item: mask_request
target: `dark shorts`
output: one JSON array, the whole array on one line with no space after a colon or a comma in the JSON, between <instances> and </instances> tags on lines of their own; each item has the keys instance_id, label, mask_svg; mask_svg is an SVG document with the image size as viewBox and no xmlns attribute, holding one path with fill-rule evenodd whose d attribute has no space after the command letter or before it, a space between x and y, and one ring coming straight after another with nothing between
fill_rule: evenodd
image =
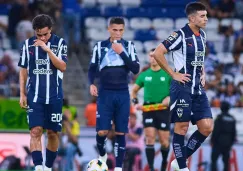
<instances>
[{"instance_id":1,"label":"dark shorts","mask_svg":"<svg viewBox=\"0 0 243 171\"><path fill-rule=\"evenodd\" d=\"M174 81L171 85L170 92L170 109L172 113L171 123L180 122L187 122L191 121L193 125L197 123L196 122L202 119L208 118L212 118L212 115L210 105L208 99L204 90L202 90L200 94L191 94L189 90Z\"/></svg>"},{"instance_id":2,"label":"dark shorts","mask_svg":"<svg viewBox=\"0 0 243 171\"><path fill-rule=\"evenodd\" d=\"M168 108L165 110L151 111L147 112L143 112L143 124L145 128L149 127L153 127L159 130L168 131L170 130L170 124L171 114Z\"/></svg>"},{"instance_id":3,"label":"dark shorts","mask_svg":"<svg viewBox=\"0 0 243 171\"><path fill-rule=\"evenodd\" d=\"M60 132L62 128L62 104L63 104L62 100L59 100L55 102L57 103L51 104L47 104L35 103L31 101L28 101L28 105L29 107L27 110L27 117L30 129L34 127L39 126L43 127L45 129L52 130L56 132Z\"/></svg>"},{"instance_id":4,"label":"dark shorts","mask_svg":"<svg viewBox=\"0 0 243 171\"><path fill-rule=\"evenodd\" d=\"M105 90L100 90L98 94L97 107L96 127L96 131L103 130L110 130L112 126L112 121L114 121L115 126L115 130L116 132L120 132L127 133L128 131L128 123L130 111L130 98L128 90L121 91Z\"/></svg>"}]
</instances>

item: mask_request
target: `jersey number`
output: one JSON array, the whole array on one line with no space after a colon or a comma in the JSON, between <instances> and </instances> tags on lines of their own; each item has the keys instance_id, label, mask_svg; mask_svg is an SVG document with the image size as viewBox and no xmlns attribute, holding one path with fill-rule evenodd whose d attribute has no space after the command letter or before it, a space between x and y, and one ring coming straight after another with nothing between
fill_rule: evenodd
<instances>
[{"instance_id":1,"label":"jersey number","mask_svg":"<svg viewBox=\"0 0 243 171\"><path fill-rule=\"evenodd\" d=\"M51 120L53 122L58 122L62 121L62 113L52 113L51 117L52 115Z\"/></svg>"}]
</instances>

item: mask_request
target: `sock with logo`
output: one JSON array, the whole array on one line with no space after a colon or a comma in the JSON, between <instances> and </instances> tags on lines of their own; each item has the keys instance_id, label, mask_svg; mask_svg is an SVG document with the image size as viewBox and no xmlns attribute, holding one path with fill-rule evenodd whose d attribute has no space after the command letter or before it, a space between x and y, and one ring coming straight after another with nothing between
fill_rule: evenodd
<instances>
[{"instance_id":1,"label":"sock with logo","mask_svg":"<svg viewBox=\"0 0 243 171\"><path fill-rule=\"evenodd\" d=\"M201 145L205 140L207 137L202 134L197 130L191 135L191 136L188 141L186 148L187 148L187 158L189 158Z\"/></svg>"},{"instance_id":2,"label":"sock with logo","mask_svg":"<svg viewBox=\"0 0 243 171\"><path fill-rule=\"evenodd\" d=\"M116 135L116 140L114 150L115 155L116 159L116 167L121 168L122 168L122 164L125 156L125 150L126 144L125 139L125 135Z\"/></svg>"},{"instance_id":3,"label":"sock with logo","mask_svg":"<svg viewBox=\"0 0 243 171\"><path fill-rule=\"evenodd\" d=\"M42 152L40 151L34 151L31 153L32 155L33 162L35 166L40 165L42 165L43 161Z\"/></svg>"},{"instance_id":4,"label":"sock with logo","mask_svg":"<svg viewBox=\"0 0 243 171\"><path fill-rule=\"evenodd\" d=\"M49 150L49 149L46 148L46 159L45 166L49 168L53 168L52 167L57 155L57 151L54 152Z\"/></svg>"},{"instance_id":5,"label":"sock with logo","mask_svg":"<svg viewBox=\"0 0 243 171\"><path fill-rule=\"evenodd\" d=\"M181 134L174 133L173 140L173 147L174 153L180 169L186 168L187 167L186 162L186 148L184 144L184 137L186 136L182 135L179 135Z\"/></svg>"},{"instance_id":6,"label":"sock with logo","mask_svg":"<svg viewBox=\"0 0 243 171\"><path fill-rule=\"evenodd\" d=\"M148 163L150 170L153 170L154 166L152 165L154 165L154 161L155 153L154 145L146 145L146 150L145 148L146 154L146 155Z\"/></svg>"},{"instance_id":7,"label":"sock with logo","mask_svg":"<svg viewBox=\"0 0 243 171\"><path fill-rule=\"evenodd\" d=\"M96 138L97 146L100 156L104 156L106 153L105 144L106 136L99 136L97 132Z\"/></svg>"}]
</instances>

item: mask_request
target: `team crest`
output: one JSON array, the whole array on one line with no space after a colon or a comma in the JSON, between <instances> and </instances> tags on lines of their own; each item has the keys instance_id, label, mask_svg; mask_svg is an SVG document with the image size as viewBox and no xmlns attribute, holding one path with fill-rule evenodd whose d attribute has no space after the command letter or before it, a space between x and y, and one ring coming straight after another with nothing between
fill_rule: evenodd
<instances>
[{"instance_id":1,"label":"team crest","mask_svg":"<svg viewBox=\"0 0 243 171\"><path fill-rule=\"evenodd\" d=\"M177 114L179 118L181 118L183 114L183 109L181 108L177 108Z\"/></svg>"}]
</instances>

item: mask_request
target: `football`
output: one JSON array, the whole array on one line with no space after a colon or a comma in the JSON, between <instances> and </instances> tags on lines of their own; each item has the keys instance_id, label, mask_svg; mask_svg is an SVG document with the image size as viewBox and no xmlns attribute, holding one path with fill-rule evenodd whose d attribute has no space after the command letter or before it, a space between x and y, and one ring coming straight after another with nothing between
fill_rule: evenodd
<instances>
[{"instance_id":1,"label":"football","mask_svg":"<svg viewBox=\"0 0 243 171\"><path fill-rule=\"evenodd\" d=\"M108 171L108 166L102 161L98 159L94 159L90 161L87 166L87 171Z\"/></svg>"}]
</instances>

